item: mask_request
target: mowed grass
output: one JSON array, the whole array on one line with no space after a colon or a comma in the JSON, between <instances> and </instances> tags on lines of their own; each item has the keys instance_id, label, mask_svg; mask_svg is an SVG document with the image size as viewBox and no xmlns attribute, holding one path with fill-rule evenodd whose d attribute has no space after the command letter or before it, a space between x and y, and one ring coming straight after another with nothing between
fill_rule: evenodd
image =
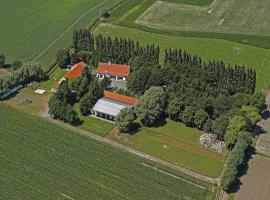
<instances>
[{"instance_id":1,"label":"mowed grass","mask_svg":"<svg viewBox=\"0 0 270 200\"><path fill-rule=\"evenodd\" d=\"M0 160L0 184L1 188L0 199L101 199L122 199L136 199L141 200L145 199L182 200L186 199L203 200L211 200L213 197L212 186L194 179L166 169L166 173L162 167L158 166L159 170L152 167L153 163L134 156L128 153L77 134L20 111L14 109L4 104L0 103L0 138L1 153ZM173 173L176 177L167 173Z\"/></svg>"},{"instance_id":2,"label":"mowed grass","mask_svg":"<svg viewBox=\"0 0 270 200\"><path fill-rule=\"evenodd\" d=\"M200 145L199 140L200 133L196 129L189 128L182 124L171 121L168 121L164 126L157 128L142 128L135 134L128 137L131 146L140 150L158 157L180 166L184 167L198 173L206 175L212 177L217 177L222 169L225 156L225 152L224 154L220 154L204 148Z\"/></svg>"},{"instance_id":3,"label":"mowed grass","mask_svg":"<svg viewBox=\"0 0 270 200\"><path fill-rule=\"evenodd\" d=\"M234 33L240 34L263 35L270 36L270 16L269 12L270 6L270 1L264 0L257 1L257 0L217 0L209 6L193 6L182 4L170 3L161 1L157 1L154 5L138 18L135 22L151 27L169 29L187 31L200 31L211 32Z\"/></svg>"},{"instance_id":4,"label":"mowed grass","mask_svg":"<svg viewBox=\"0 0 270 200\"><path fill-rule=\"evenodd\" d=\"M90 24L98 14L100 9L104 7L111 7L116 4L120 0L63 0L59 1L51 0L19 0L21 1L11 0L8 1L0 0L0 23L1 27L0 36L0 52L6 55L9 62L11 62L16 59L23 61L28 61L32 60L39 61L43 64L46 69L53 60L58 50L71 45L72 33L75 28L81 28Z\"/></svg>"},{"instance_id":5,"label":"mowed grass","mask_svg":"<svg viewBox=\"0 0 270 200\"><path fill-rule=\"evenodd\" d=\"M233 42L227 41L220 39L205 38L191 37L185 37L153 33L135 29L126 27L109 24L105 23L101 23L92 31L96 34L101 34L113 37L118 36L130 38L136 41L139 41L143 44L152 44L159 45L161 50L161 62L163 62L164 56L164 52L166 48L180 48L186 50L191 53L195 55L196 54L200 56L205 60L211 59L218 60L222 60L226 63L233 65L235 64L248 66L249 67L253 67L257 72L257 90L268 89L270 85L270 81L269 77L270 71L270 52L269 50L252 46Z\"/></svg>"},{"instance_id":6,"label":"mowed grass","mask_svg":"<svg viewBox=\"0 0 270 200\"><path fill-rule=\"evenodd\" d=\"M79 118L82 120L82 124L77 127L83 130L87 131L100 135L100 136L104 136L113 128L114 124L106 121L95 118L88 116L83 116L80 111L79 104L76 104L74 107L74 108L78 114Z\"/></svg>"}]
</instances>

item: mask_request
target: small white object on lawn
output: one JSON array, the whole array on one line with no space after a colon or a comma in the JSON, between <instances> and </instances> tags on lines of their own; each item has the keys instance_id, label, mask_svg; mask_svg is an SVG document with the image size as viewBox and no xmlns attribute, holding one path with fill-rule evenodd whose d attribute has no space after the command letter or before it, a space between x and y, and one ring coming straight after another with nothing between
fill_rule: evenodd
<instances>
[{"instance_id":1,"label":"small white object on lawn","mask_svg":"<svg viewBox=\"0 0 270 200\"><path fill-rule=\"evenodd\" d=\"M42 89L38 89L34 91L36 92L34 93L43 94L47 91Z\"/></svg>"}]
</instances>

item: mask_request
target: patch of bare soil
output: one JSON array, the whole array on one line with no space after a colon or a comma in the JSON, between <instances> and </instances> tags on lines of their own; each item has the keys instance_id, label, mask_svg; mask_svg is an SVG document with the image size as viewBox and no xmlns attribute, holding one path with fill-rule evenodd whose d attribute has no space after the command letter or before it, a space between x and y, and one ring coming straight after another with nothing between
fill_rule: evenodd
<instances>
[{"instance_id":1,"label":"patch of bare soil","mask_svg":"<svg viewBox=\"0 0 270 200\"><path fill-rule=\"evenodd\" d=\"M270 172L269 174L270 166L270 158L261 156L259 155L254 155L252 159L249 161L249 165L248 174L242 177L241 180L242 184L240 188L240 191L236 194L235 199L236 200L269 200L270 198Z\"/></svg>"}]
</instances>

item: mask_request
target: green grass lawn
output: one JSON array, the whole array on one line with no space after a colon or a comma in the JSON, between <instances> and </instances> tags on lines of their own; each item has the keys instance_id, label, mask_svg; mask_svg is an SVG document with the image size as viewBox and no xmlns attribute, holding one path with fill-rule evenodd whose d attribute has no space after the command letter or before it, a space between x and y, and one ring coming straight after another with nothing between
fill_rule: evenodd
<instances>
[{"instance_id":1,"label":"green grass lawn","mask_svg":"<svg viewBox=\"0 0 270 200\"><path fill-rule=\"evenodd\" d=\"M24 61L33 60L41 62L47 70L49 62L50 64L53 60L58 50L70 45L71 43L73 29L85 27L91 23L98 14L100 9L104 7L111 7L121 0L63 0L59 1L51 0L10 0L8 1L0 0L0 23L2 28L0 32L0 52L6 55L8 59L8 62L17 59Z\"/></svg>"},{"instance_id":2,"label":"green grass lawn","mask_svg":"<svg viewBox=\"0 0 270 200\"><path fill-rule=\"evenodd\" d=\"M270 85L269 73L270 75L270 52L269 50L252 46L223 40L219 39L201 38L193 37L185 37L153 33L135 29L131 28L104 23L101 23L92 31L97 34L100 33L106 35L131 38L136 41L139 41L143 44L155 44L160 46L161 52L161 61L164 57L164 52L165 48L180 48L188 51L194 54L200 55L203 59L208 60L208 59L223 60L224 62L232 64L232 65L237 64L249 66L255 68L257 72L257 90L268 89Z\"/></svg>"},{"instance_id":3,"label":"green grass lawn","mask_svg":"<svg viewBox=\"0 0 270 200\"><path fill-rule=\"evenodd\" d=\"M184 167L198 173L206 175L212 177L217 177L222 169L224 160L225 158L225 154L219 154L207 149L203 148L199 143L199 138L200 134L197 130L190 128L178 123L172 121L168 121L167 125L157 128L142 128L135 134L128 137L131 146L140 150L158 157L180 166Z\"/></svg>"},{"instance_id":4,"label":"green grass lawn","mask_svg":"<svg viewBox=\"0 0 270 200\"><path fill-rule=\"evenodd\" d=\"M79 118L83 121L83 124L77 127L82 129L84 129L83 130L98 134L98 135L103 136L104 136L113 128L114 124L106 121L102 120L87 116L83 116L80 111L79 106L77 103L74 107L78 114L79 114Z\"/></svg>"},{"instance_id":5,"label":"green grass lawn","mask_svg":"<svg viewBox=\"0 0 270 200\"><path fill-rule=\"evenodd\" d=\"M110 146L80 135L53 124L0 103L0 138L1 155L0 158L0 184L1 188L0 199L70 199L106 199L122 200L126 199L139 200L155 199L170 200L181 200L185 199L202 200L213 200L213 186L207 184L193 178L164 168L160 166L153 167L155 164Z\"/></svg>"}]
</instances>

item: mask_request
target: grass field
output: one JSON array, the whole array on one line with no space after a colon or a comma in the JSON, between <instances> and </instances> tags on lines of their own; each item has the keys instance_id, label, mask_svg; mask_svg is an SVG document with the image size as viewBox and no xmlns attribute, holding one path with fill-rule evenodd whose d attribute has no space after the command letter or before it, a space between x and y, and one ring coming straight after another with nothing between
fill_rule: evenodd
<instances>
[{"instance_id":1,"label":"grass field","mask_svg":"<svg viewBox=\"0 0 270 200\"><path fill-rule=\"evenodd\" d=\"M77 127L83 130L91 132L97 134L101 136L104 136L113 128L114 124L106 121L102 120L87 116L83 116L80 111L79 104L76 104L74 107L74 108L77 112L79 116L79 117L83 122L83 123Z\"/></svg>"},{"instance_id":2,"label":"grass field","mask_svg":"<svg viewBox=\"0 0 270 200\"><path fill-rule=\"evenodd\" d=\"M265 49L233 42L223 40L219 39L201 38L193 37L186 37L167 35L153 33L135 29L126 27L109 24L102 23L94 29L94 33L100 33L106 35L115 36L119 36L131 38L136 41L139 41L143 44L147 44L147 43L159 45L161 50L161 59L163 59L163 55L165 48L171 47L172 48L181 48L186 50L194 54L200 55L203 59L207 60L209 59L222 60L227 63L234 64L240 64L252 67L256 69L257 73L257 90L265 89L269 88L270 84L269 73L270 75L270 51Z\"/></svg>"},{"instance_id":3,"label":"grass field","mask_svg":"<svg viewBox=\"0 0 270 200\"><path fill-rule=\"evenodd\" d=\"M6 1L4 0L0 0L0 24L2 28L0 32L0 52L6 55L9 61L16 59L24 61L32 60L39 61L46 67L52 62L58 50L70 45L72 36L73 29L84 27L90 24L94 18L98 15L99 10L104 7L111 7L120 0L63 0L59 1L51 0L19 0L21 1L13 0Z\"/></svg>"},{"instance_id":4,"label":"grass field","mask_svg":"<svg viewBox=\"0 0 270 200\"><path fill-rule=\"evenodd\" d=\"M247 0L243 1L239 0L217 0L209 6L192 6L184 4L180 4L158 1L149 9L140 16L135 22L151 27L169 29L187 31L196 31L215 32L232 33L256 35L270 35L270 15L268 11L270 8L270 2L267 0Z\"/></svg>"},{"instance_id":5,"label":"grass field","mask_svg":"<svg viewBox=\"0 0 270 200\"><path fill-rule=\"evenodd\" d=\"M182 124L171 121L168 121L165 125L157 128L140 128L138 132L128 135L126 140L121 140L115 136L113 139L117 139L122 143L126 144L134 148L138 149L147 153L153 155L162 159L204 175L212 177L217 177L222 169L226 153L220 154L204 148L199 144L199 140L200 132L194 129L187 127Z\"/></svg>"},{"instance_id":6,"label":"grass field","mask_svg":"<svg viewBox=\"0 0 270 200\"><path fill-rule=\"evenodd\" d=\"M153 163L144 160L125 152L74 133L12 108L0 103L0 125L1 129L0 136L1 138L0 143L1 149L0 164L1 168L0 175L0 189L1 187L0 199L93 199L128 199L132 200L155 199L171 200L175 199L211 200L213 195L211 186L194 179L161 167L159 169L151 167Z\"/></svg>"}]
</instances>

